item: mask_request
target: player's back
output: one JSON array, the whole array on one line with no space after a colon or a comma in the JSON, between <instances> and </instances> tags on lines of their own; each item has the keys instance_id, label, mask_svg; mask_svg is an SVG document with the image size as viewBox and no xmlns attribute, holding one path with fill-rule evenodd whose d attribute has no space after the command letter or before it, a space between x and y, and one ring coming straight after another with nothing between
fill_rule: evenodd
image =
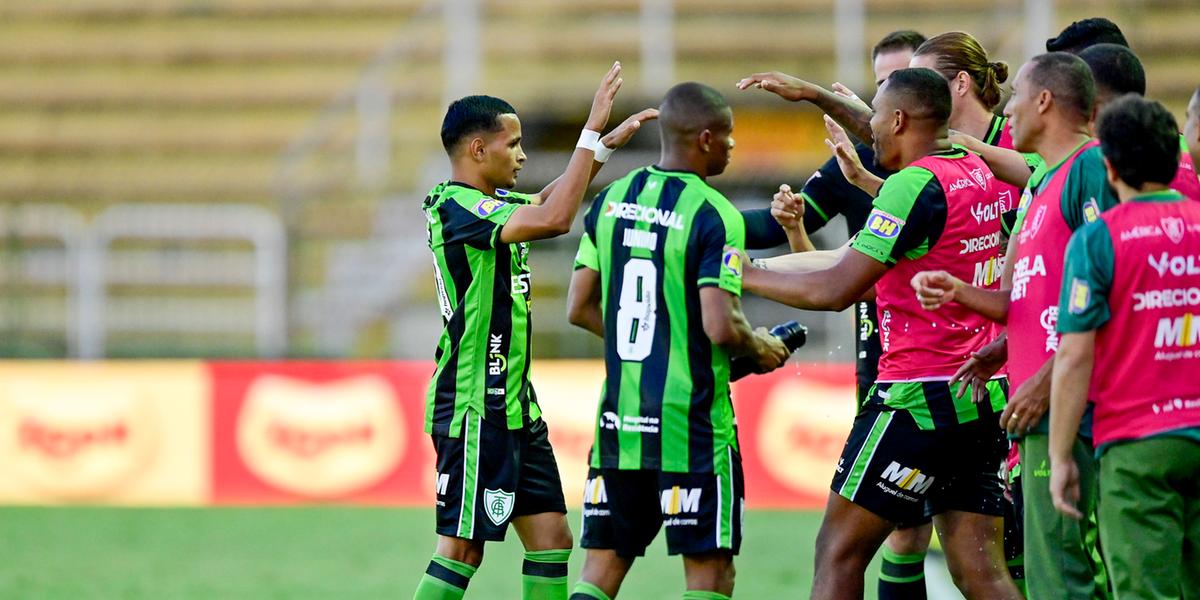
<instances>
[{"instance_id":1,"label":"player's back","mask_svg":"<svg viewBox=\"0 0 1200 600\"><path fill-rule=\"evenodd\" d=\"M711 472L714 454L737 447L729 389L729 355L710 341L704 331L699 289L713 285L740 296L740 255L724 251L724 246L744 246L744 226L741 216L723 196L693 173L644 167L611 184L598 197L585 218L585 237L581 252L595 251L588 261L600 273L607 378L602 391L593 466L628 469L658 469L675 472Z\"/></svg>"}]
</instances>

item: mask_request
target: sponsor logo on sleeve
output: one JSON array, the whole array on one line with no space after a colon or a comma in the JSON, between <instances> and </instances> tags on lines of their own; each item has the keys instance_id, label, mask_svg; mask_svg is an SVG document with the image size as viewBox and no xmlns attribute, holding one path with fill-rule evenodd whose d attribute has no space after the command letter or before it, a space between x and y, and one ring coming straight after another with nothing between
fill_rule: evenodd
<instances>
[{"instance_id":1,"label":"sponsor logo on sleeve","mask_svg":"<svg viewBox=\"0 0 1200 600\"><path fill-rule=\"evenodd\" d=\"M1097 202L1095 198L1091 198L1083 204L1083 215L1086 223L1092 223L1098 219L1100 215L1100 210Z\"/></svg>"},{"instance_id":2,"label":"sponsor logo on sleeve","mask_svg":"<svg viewBox=\"0 0 1200 600\"><path fill-rule=\"evenodd\" d=\"M478 217L485 218L490 216L498 211L507 204L503 201L492 198L485 197L476 204L473 211Z\"/></svg>"},{"instance_id":3,"label":"sponsor logo on sleeve","mask_svg":"<svg viewBox=\"0 0 1200 600\"><path fill-rule=\"evenodd\" d=\"M876 208L868 215L867 224L868 231L883 239L891 239L897 237L905 222L905 221L894 216L880 209Z\"/></svg>"},{"instance_id":4,"label":"sponsor logo on sleeve","mask_svg":"<svg viewBox=\"0 0 1200 600\"><path fill-rule=\"evenodd\" d=\"M1090 300L1090 288L1087 282L1078 278L1073 278L1070 293L1069 313L1074 314L1083 314L1089 306Z\"/></svg>"},{"instance_id":5,"label":"sponsor logo on sleeve","mask_svg":"<svg viewBox=\"0 0 1200 600\"><path fill-rule=\"evenodd\" d=\"M742 277L743 269L741 255L735 250L728 250L723 254L722 261L723 267L732 274L738 278Z\"/></svg>"}]
</instances>

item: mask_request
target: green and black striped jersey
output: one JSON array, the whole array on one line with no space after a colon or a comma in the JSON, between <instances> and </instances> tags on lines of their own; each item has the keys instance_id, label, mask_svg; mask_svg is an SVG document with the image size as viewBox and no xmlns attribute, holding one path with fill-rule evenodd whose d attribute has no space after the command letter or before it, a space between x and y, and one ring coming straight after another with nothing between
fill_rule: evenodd
<instances>
[{"instance_id":1,"label":"green and black striped jersey","mask_svg":"<svg viewBox=\"0 0 1200 600\"><path fill-rule=\"evenodd\" d=\"M605 347L606 379L602 390L591 462L597 468L656 469L671 472L721 472L728 468L730 449L738 447L728 378L730 358L726 351L712 344L703 329L699 289L713 285L736 295L741 295L741 255L724 247L744 248L744 219L728 200L693 173L644 167L611 184L596 197L584 220L585 231L576 260L576 268L591 268L600 274Z\"/></svg>"},{"instance_id":2,"label":"green and black striped jersey","mask_svg":"<svg viewBox=\"0 0 1200 600\"><path fill-rule=\"evenodd\" d=\"M422 205L428 224L428 243L433 254L437 294L444 325L436 351L437 366L427 393L425 428L428 433L459 437L466 412L470 410L497 426L516 429L541 416L529 378L529 360L531 353L530 278L527 243L505 244L499 238L501 229L519 205L528 204L530 197L498 189L493 198L470 186L452 181L434 186Z\"/></svg>"}]
</instances>

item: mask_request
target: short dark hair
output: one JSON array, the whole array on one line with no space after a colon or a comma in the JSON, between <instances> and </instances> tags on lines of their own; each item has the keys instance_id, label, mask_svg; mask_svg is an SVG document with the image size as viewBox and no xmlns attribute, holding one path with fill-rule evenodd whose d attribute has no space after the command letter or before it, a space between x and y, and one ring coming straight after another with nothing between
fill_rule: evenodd
<instances>
[{"instance_id":1,"label":"short dark hair","mask_svg":"<svg viewBox=\"0 0 1200 600\"><path fill-rule=\"evenodd\" d=\"M706 129L713 129L726 125L730 112L730 108L725 98L715 89L705 84L694 82L686 82L675 85L667 91L660 106L659 124L664 143L671 139L700 132Z\"/></svg>"},{"instance_id":2,"label":"short dark hair","mask_svg":"<svg viewBox=\"0 0 1200 600\"><path fill-rule=\"evenodd\" d=\"M1111 43L1129 47L1128 42L1118 26L1109 19L1101 17L1094 17L1073 22L1068 26L1056 37L1046 40L1046 52L1067 52L1075 54L1093 45L1104 43Z\"/></svg>"},{"instance_id":3,"label":"short dark hair","mask_svg":"<svg viewBox=\"0 0 1200 600\"><path fill-rule=\"evenodd\" d=\"M1092 46L1077 54L1090 67L1098 90L1111 98L1129 93L1145 95L1146 87L1146 77L1142 63L1133 51L1127 47L1118 44L1106 43Z\"/></svg>"},{"instance_id":4,"label":"short dark hair","mask_svg":"<svg viewBox=\"0 0 1200 600\"><path fill-rule=\"evenodd\" d=\"M873 60L881 54L903 50L915 51L928 39L922 34L913 30L900 30L889 33L885 36L873 47L871 56Z\"/></svg>"},{"instance_id":5,"label":"short dark hair","mask_svg":"<svg viewBox=\"0 0 1200 600\"><path fill-rule=\"evenodd\" d=\"M1052 52L1036 56L1031 60L1032 65L1028 78L1037 88L1050 90L1057 102L1061 103L1084 122L1089 121L1094 110L1096 93L1094 78L1088 65L1076 55L1063 52Z\"/></svg>"},{"instance_id":6,"label":"short dark hair","mask_svg":"<svg viewBox=\"0 0 1200 600\"><path fill-rule=\"evenodd\" d=\"M501 99L484 95L474 95L458 99L450 104L444 117L441 129L441 138L443 146L448 153L452 153L461 140L467 136L481 132L495 132L501 130L503 126L499 121L499 116L505 114L516 114L516 110L507 102Z\"/></svg>"},{"instance_id":7,"label":"short dark hair","mask_svg":"<svg viewBox=\"0 0 1200 600\"><path fill-rule=\"evenodd\" d=\"M1180 144L1177 123L1172 114L1161 103L1132 94L1128 94L1110 103L1102 112L1098 122L1097 129L1103 153L1121 180L1135 189L1140 189L1147 183L1171 184L1177 174L1180 151Z\"/></svg>"},{"instance_id":8,"label":"short dark hair","mask_svg":"<svg viewBox=\"0 0 1200 600\"><path fill-rule=\"evenodd\" d=\"M944 124L948 121L952 108L951 96L947 80L934 70L926 68L908 68L895 71L886 79L887 94L896 98L897 106L914 117L931 119Z\"/></svg>"}]
</instances>

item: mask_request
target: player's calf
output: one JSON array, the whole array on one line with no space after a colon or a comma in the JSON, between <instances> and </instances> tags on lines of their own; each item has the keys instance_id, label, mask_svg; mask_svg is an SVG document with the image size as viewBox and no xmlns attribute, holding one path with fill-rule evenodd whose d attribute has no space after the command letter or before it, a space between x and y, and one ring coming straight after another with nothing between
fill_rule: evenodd
<instances>
[{"instance_id":1,"label":"player's calf","mask_svg":"<svg viewBox=\"0 0 1200 600\"><path fill-rule=\"evenodd\" d=\"M414 594L414 600L459 600L463 598L471 578L475 573L483 558L484 542L454 537L444 535L439 537L437 549L428 566Z\"/></svg>"}]
</instances>

